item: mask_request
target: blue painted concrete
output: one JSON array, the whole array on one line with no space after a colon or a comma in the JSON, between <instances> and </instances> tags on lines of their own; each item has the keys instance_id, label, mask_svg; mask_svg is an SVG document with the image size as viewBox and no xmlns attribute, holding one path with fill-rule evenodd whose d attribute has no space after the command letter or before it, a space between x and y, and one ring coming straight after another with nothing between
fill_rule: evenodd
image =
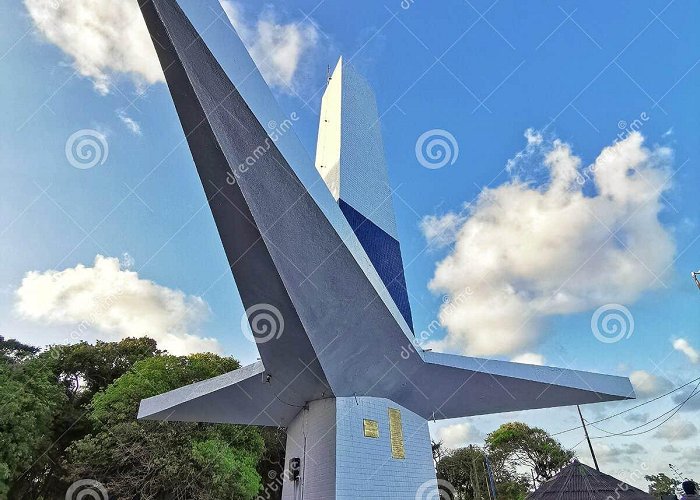
<instances>
[{"instance_id":1,"label":"blue painted concrete","mask_svg":"<svg viewBox=\"0 0 700 500\"><path fill-rule=\"evenodd\" d=\"M382 280L403 317L412 330L413 326L399 242L342 199L339 199L339 205L342 211Z\"/></svg>"}]
</instances>

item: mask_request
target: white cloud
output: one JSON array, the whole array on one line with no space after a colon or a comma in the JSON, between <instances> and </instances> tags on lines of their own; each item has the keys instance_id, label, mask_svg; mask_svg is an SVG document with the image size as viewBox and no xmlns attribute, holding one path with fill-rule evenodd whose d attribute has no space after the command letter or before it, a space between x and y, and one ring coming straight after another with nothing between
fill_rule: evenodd
<instances>
[{"instance_id":1,"label":"white cloud","mask_svg":"<svg viewBox=\"0 0 700 500\"><path fill-rule=\"evenodd\" d=\"M692 422L685 420L672 419L662 425L658 431L653 436L672 441L685 441L692 437L696 436L698 433L698 429Z\"/></svg>"},{"instance_id":2,"label":"white cloud","mask_svg":"<svg viewBox=\"0 0 700 500\"><path fill-rule=\"evenodd\" d=\"M537 365L541 366L545 364L545 359L543 355L535 353L530 352L526 352L518 355L512 358L513 363L514 362L528 364L533 365Z\"/></svg>"},{"instance_id":3,"label":"white cloud","mask_svg":"<svg viewBox=\"0 0 700 500\"><path fill-rule=\"evenodd\" d=\"M694 412L700 409L700 398L698 392L696 392L696 386L690 386L678 392L672 396L673 403L677 405L681 405L680 411L687 412Z\"/></svg>"},{"instance_id":4,"label":"white cloud","mask_svg":"<svg viewBox=\"0 0 700 500\"><path fill-rule=\"evenodd\" d=\"M430 286L431 290L452 296L467 288L473 291L470 297L456 305L442 305L439 317L448 334L444 340L429 346L477 355L512 354L531 348L538 340L542 320L550 316L586 311L607 303L630 304L644 292L659 285L654 276L661 276L672 263L675 250L670 231L659 223L658 215L662 208L661 195L668 187L666 177L672 157L670 149L658 147L652 150L643 146L643 137L637 132L603 150L590 168L581 170L581 159L573 154L570 146L560 141L542 141L530 130L526 150L509 163L512 180L492 189L484 189L466 216L450 213L442 217L427 218L424 225L440 228L439 234L454 234L454 247L436 267ZM545 172L546 180L537 184L520 173L526 171L533 176ZM432 227L424 227L424 232L430 239Z\"/></svg>"},{"instance_id":5,"label":"white cloud","mask_svg":"<svg viewBox=\"0 0 700 500\"><path fill-rule=\"evenodd\" d=\"M271 8L265 8L256 20L251 20L246 17L240 4L231 0L219 0L227 16L243 41L268 85L289 92L296 91L295 77L304 57L317 46L319 33L315 26L308 20L285 24L278 21L277 16Z\"/></svg>"},{"instance_id":6,"label":"white cloud","mask_svg":"<svg viewBox=\"0 0 700 500\"><path fill-rule=\"evenodd\" d=\"M456 240L457 232L466 219L463 215L454 213L449 213L439 217L431 215L424 217L420 223L420 227L427 241L434 247L439 248L449 245Z\"/></svg>"},{"instance_id":7,"label":"white cloud","mask_svg":"<svg viewBox=\"0 0 700 500\"><path fill-rule=\"evenodd\" d=\"M599 443L595 445L596 450L596 454L599 460L614 463L624 463L628 460L630 455L635 454L646 454L647 450L641 445L637 443L627 443L618 446L604 443Z\"/></svg>"},{"instance_id":8,"label":"white cloud","mask_svg":"<svg viewBox=\"0 0 700 500\"><path fill-rule=\"evenodd\" d=\"M538 146L542 144L544 140L543 136L540 132L535 130L529 127L524 133L524 137L526 138L528 147Z\"/></svg>"},{"instance_id":9,"label":"white cloud","mask_svg":"<svg viewBox=\"0 0 700 500\"><path fill-rule=\"evenodd\" d=\"M643 398L647 398L656 396L668 391L673 387L670 381L662 377L656 376L644 370L639 370L631 373L629 377L632 384L638 397Z\"/></svg>"},{"instance_id":10,"label":"white cloud","mask_svg":"<svg viewBox=\"0 0 700 500\"><path fill-rule=\"evenodd\" d=\"M681 450L682 452L680 458L687 461L687 466L693 467L700 463L700 446L695 446L691 447L687 447Z\"/></svg>"},{"instance_id":11,"label":"white cloud","mask_svg":"<svg viewBox=\"0 0 700 500\"><path fill-rule=\"evenodd\" d=\"M98 255L92 267L81 265L60 271L50 270L43 272L33 271L26 274L16 292L15 311L24 319L57 325L74 325L70 341L80 340L89 331L105 334L110 338L123 338L129 336L150 336L158 342L159 347L177 355L203 351L220 352L217 339L200 337L192 333L199 322L208 315L208 305L199 297L186 295L181 291L168 288L139 277L138 273L124 269L120 265L119 259Z\"/></svg>"},{"instance_id":12,"label":"white cloud","mask_svg":"<svg viewBox=\"0 0 700 500\"><path fill-rule=\"evenodd\" d=\"M697 364L700 360L700 354L687 340L683 338L679 338L674 341L673 344L674 349L683 353L688 359L688 360L694 364Z\"/></svg>"},{"instance_id":13,"label":"white cloud","mask_svg":"<svg viewBox=\"0 0 700 500\"><path fill-rule=\"evenodd\" d=\"M649 419L649 414L647 413L629 413L625 416L625 420L632 423L636 423L641 424L646 423Z\"/></svg>"},{"instance_id":14,"label":"white cloud","mask_svg":"<svg viewBox=\"0 0 700 500\"><path fill-rule=\"evenodd\" d=\"M470 423L464 421L463 423L453 424L437 428L433 432L436 441L441 441L446 448L454 448L463 447L471 443L479 442L484 438L483 434Z\"/></svg>"},{"instance_id":15,"label":"white cloud","mask_svg":"<svg viewBox=\"0 0 700 500\"><path fill-rule=\"evenodd\" d=\"M127 252L123 252L122 255L119 260L120 263L120 267L123 269L131 270L135 264L135 260L132 255L131 255Z\"/></svg>"},{"instance_id":16,"label":"white cloud","mask_svg":"<svg viewBox=\"0 0 700 500\"><path fill-rule=\"evenodd\" d=\"M132 118L123 110L117 110L117 116L127 128L131 132L136 135L142 135L141 127L139 123Z\"/></svg>"},{"instance_id":17,"label":"white cloud","mask_svg":"<svg viewBox=\"0 0 700 500\"><path fill-rule=\"evenodd\" d=\"M128 73L137 85L148 84L164 81L164 77L149 35L136 1L122 0L24 0L25 5L39 33L50 42L57 46L70 57L75 68L80 74L91 79L97 91L103 94L108 93L113 81L113 72Z\"/></svg>"}]
</instances>

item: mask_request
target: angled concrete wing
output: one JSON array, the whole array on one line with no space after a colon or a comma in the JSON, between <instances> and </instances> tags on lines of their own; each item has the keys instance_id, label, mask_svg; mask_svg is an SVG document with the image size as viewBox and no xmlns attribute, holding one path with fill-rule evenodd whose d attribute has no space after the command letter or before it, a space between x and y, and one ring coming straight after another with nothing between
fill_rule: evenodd
<instances>
[{"instance_id":1,"label":"angled concrete wing","mask_svg":"<svg viewBox=\"0 0 700 500\"><path fill-rule=\"evenodd\" d=\"M228 175L236 165L268 138L261 127L175 2L158 0L142 2L141 8L162 65L171 93L232 270L246 308L263 305L284 318L284 333L274 342L258 345L263 358L271 358L267 367L274 380L296 381L301 389L297 403L331 394L326 378L292 304L271 255L263 233L271 224L262 227L254 218L247 200L243 197L239 182L230 182ZM286 353L286 363L274 363L275 358L267 354L273 350ZM258 197L275 204L275 195L269 192ZM271 153L265 160L274 163Z\"/></svg>"},{"instance_id":2,"label":"angled concrete wing","mask_svg":"<svg viewBox=\"0 0 700 500\"><path fill-rule=\"evenodd\" d=\"M545 366L539 366L437 353L425 352L424 357L426 362L421 377L415 381L416 390L411 399L418 405L414 411L429 418L440 419L541 408L553 407L628 399L636 397L628 378L581 371Z\"/></svg>"},{"instance_id":3,"label":"angled concrete wing","mask_svg":"<svg viewBox=\"0 0 700 500\"><path fill-rule=\"evenodd\" d=\"M282 397L292 395L282 382L268 379L261 361L228 373L143 400L139 409L138 418L149 420L225 423L270 426L287 426L300 410L299 406L287 402ZM302 396L296 395L297 399Z\"/></svg>"},{"instance_id":4,"label":"angled concrete wing","mask_svg":"<svg viewBox=\"0 0 700 500\"><path fill-rule=\"evenodd\" d=\"M148 0L141 7L159 57L239 291L246 309L269 304L284 317L284 329L278 337L257 345L267 371L273 378L304 387L299 392L307 401L333 395L349 395L375 388L389 391L402 382L384 376L392 368L384 353L384 348L396 353L410 347L412 334L351 228L310 161L308 166L325 192L330 204L313 196L292 167L271 139L243 98L209 51L174 0ZM404 361L404 372L411 373L419 368L421 359Z\"/></svg>"}]
</instances>

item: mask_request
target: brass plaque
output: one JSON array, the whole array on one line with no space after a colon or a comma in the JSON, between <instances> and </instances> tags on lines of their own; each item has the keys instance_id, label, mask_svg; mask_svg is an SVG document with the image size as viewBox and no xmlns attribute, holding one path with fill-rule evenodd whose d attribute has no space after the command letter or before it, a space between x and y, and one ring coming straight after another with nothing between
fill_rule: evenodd
<instances>
[{"instance_id":1,"label":"brass plaque","mask_svg":"<svg viewBox=\"0 0 700 500\"><path fill-rule=\"evenodd\" d=\"M393 408L388 408L390 439L392 457L398 459L405 459L405 453L403 435L401 418L401 414L400 410Z\"/></svg>"},{"instance_id":2,"label":"brass plaque","mask_svg":"<svg viewBox=\"0 0 700 500\"><path fill-rule=\"evenodd\" d=\"M379 429L377 421L368 419L363 419L364 437L375 438L379 438Z\"/></svg>"}]
</instances>

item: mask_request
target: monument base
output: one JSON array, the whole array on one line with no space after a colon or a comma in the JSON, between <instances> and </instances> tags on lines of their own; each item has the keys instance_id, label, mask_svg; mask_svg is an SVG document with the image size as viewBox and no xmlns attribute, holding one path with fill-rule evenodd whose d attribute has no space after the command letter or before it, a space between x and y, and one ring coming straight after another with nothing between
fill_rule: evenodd
<instances>
[{"instance_id":1,"label":"monument base","mask_svg":"<svg viewBox=\"0 0 700 500\"><path fill-rule=\"evenodd\" d=\"M282 500L379 499L412 499L437 498L437 483L432 454L428 424L425 419L387 399L370 397L341 397L313 401L299 413L288 427Z\"/></svg>"}]
</instances>

